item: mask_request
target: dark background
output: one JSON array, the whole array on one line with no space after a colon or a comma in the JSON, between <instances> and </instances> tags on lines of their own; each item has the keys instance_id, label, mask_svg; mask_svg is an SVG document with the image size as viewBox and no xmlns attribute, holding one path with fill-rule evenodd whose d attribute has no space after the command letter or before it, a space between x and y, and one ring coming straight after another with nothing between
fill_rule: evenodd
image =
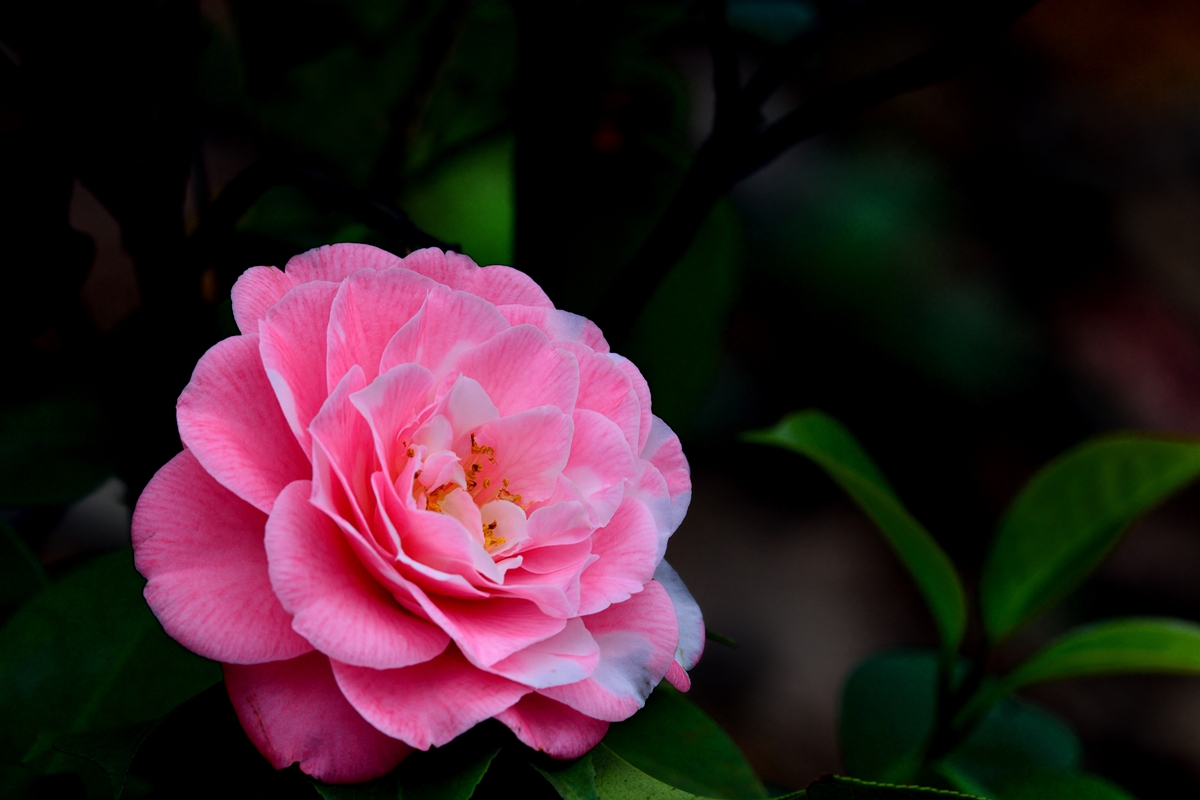
<instances>
[{"instance_id":1,"label":"dark background","mask_svg":"<svg viewBox=\"0 0 1200 800\"><path fill-rule=\"evenodd\" d=\"M694 697L728 727L769 783L793 788L838 767L836 717L840 682L858 659L881 647L935 640L919 598L872 529L824 476L795 456L739 443L736 435L800 408L821 407L849 425L973 584L997 518L1023 481L1047 459L1094 433L1125 427L1200 434L1200 5L1182 0L1045 0L956 78L886 103L784 153L721 200L619 347L646 372L658 412L682 435L694 471L695 501L668 554L704 607L711 627L739 641L736 651L713 643L694 675ZM92 2L10 0L0 7L0 500L3 514L53 570L65 570L86 553L128 542L128 509L151 474L179 449L173 403L201 352L233 330L228 290L241 271L332 241L364 241L401 252L438 238L484 263L511 263L535 276L559 307L605 319L605 302L649 293L618 271L657 222L712 123L712 66L700 8L683 2L444 2L235 0ZM1200 791L1200 680L1119 678L1046 686L1035 695L1080 729L1092 768L1141 795ZM1073 623L1119 612L1200 617L1200 492L1189 491L1142 522L1098 575L1012 646L1016 655ZM764 106L770 121L807 96L956 36L949 2L864 3ZM730 0L728 13L742 76L845 3Z\"/></svg>"}]
</instances>

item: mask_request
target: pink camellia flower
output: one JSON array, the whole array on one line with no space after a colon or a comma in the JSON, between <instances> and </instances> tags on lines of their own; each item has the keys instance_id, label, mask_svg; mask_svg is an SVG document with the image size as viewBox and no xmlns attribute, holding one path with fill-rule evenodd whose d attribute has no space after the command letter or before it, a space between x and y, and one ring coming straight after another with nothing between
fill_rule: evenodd
<instances>
[{"instance_id":1,"label":"pink camellia flower","mask_svg":"<svg viewBox=\"0 0 1200 800\"><path fill-rule=\"evenodd\" d=\"M177 405L184 450L158 472L139 499L132 523L136 565L148 580L144 596L168 633L193 651L223 663L229 696L249 737L276 768L299 762L303 771L328 782L358 782L387 773L413 749L443 745L484 719L496 718L530 746L562 759L581 755L600 741L610 723L633 715L661 678L684 690L705 641L700 611L675 572L663 560L667 539L683 518L690 499L690 474L677 437L652 413L647 385L631 362L612 353L595 324L556 308L528 276L504 266L479 267L465 256L429 248L402 258L365 245L332 245L293 257L284 269L253 267L233 286L233 311L241 334L220 342L203 355Z\"/></svg>"}]
</instances>

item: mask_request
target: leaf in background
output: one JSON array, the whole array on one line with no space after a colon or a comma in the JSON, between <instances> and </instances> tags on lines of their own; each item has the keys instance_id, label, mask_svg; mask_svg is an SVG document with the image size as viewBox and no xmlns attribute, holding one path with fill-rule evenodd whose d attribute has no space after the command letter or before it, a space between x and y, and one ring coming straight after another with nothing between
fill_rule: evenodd
<instances>
[{"instance_id":1,"label":"leaf in background","mask_svg":"<svg viewBox=\"0 0 1200 800\"><path fill-rule=\"evenodd\" d=\"M70 734L56 738L53 745L56 750L91 761L106 772L112 787L112 797L120 798L130 766L141 744L159 722L155 720L86 733Z\"/></svg>"},{"instance_id":2,"label":"leaf in background","mask_svg":"<svg viewBox=\"0 0 1200 800\"><path fill-rule=\"evenodd\" d=\"M550 771L534 766L537 770L554 788L563 800L600 800L596 784L596 775L590 754L587 754L562 770Z\"/></svg>"},{"instance_id":3,"label":"leaf in background","mask_svg":"<svg viewBox=\"0 0 1200 800\"><path fill-rule=\"evenodd\" d=\"M1096 775L1085 773L1064 774L1034 773L1008 782L995 794L997 800L1135 800L1132 796L1112 783Z\"/></svg>"},{"instance_id":4,"label":"leaf in background","mask_svg":"<svg viewBox=\"0 0 1200 800\"><path fill-rule=\"evenodd\" d=\"M868 780L901 781L910 780L918 768L933 727L937 689L938 657L935 651L914 649L888 652L868 658L850 676L843 691L840 724L840 741L842 761L850 775Z\"/></svg>"},{"instance_id":5,"label":"leaf in background","mask_svg":"<svg viewBox=\"0 0 1200 800\"><path fill-rule=\"evenodd\" d=\"M983 800L975 796L947 790L879 783L840 776L826 775L809 786L802 795L809 800L933 800L937 798L971 798Z\"/></svg>"},{"instance_id":6,"label":"leaf in background","mask_svg":"<svg viewBox=\"0 0 1200 800\"><path fill-rule=\"evenodd\" d=\"M1077 771L1081 765L1082 748L1074 732L1058 717L1020 698L1008 697L993 706L977 729L941 764L941 771L957 778L956 782L961 790L971 793L996 794L999 786L1015 776L1032 772L1063 773Z\"/></svg>"},{"instance_id":7,"label":"leaf in background","mask_svg":"<svg viewBox=\"0 0 1200 800\"><path fill-rule=\"evenodd\" d=\"M4 615L47 584L47 579L41 565L25 543L10 526L0 520L0 615Z\"/></svg>"},{"instance_id":8,"label":"leaf in background","mask_svg":"<svg viewBox=\"0 0 1200 800\"><path fill-rule=\"evenodd\" d=\"M202 689L220 680L220 667L185 650L164 633L142 597L143 580L133 568L131 549L123 550L95 558L41 591L18 610L0 630L0 736L7 736L20 752L32 755L47 748L54 736L157 719Z\"/></svg>"},{"instance_id":9,"label":"leaf in background","mask_svg":"<svg viewBox=\"0 0 1200 800\"><path fill-rule=\"evenodd\" d=\"M771 430L750 432L744 435L745 440L789 449L811 458L845 490L874 521L915 580L935 620L943 646L943 653L949 658L957 649L966 627L967 605L961 582L950 560L933 538L904 508L878 469L849 432L838 422L822 412L811 410L789 414Z\"/></svg>"},{"instance_id":10,"label":"leaf in background","mask_svg":"<svg viewBox=\"0 0 1200 800\"><path fill-rule=\"evenodd\" d=\"M111 468L104 456L103 439L104 422L100 410L93 404L77 397L62 397L42 401L17 408L0 409L0 507L20 507L69 503L85 495L111 474Z\"/></svg>"},{"instance_id":11,"label":"leaf in background","mask_svg":"<svg viewBox=\"0 0 1200 800\"><path fill-rule=\"evenodd\" d=\"M611 725L603 743L635 767L661 781L694 794L730 800L752 800L768 796L761 781L738 747L715 721L678 691L663 682L649 697L644 708L627 720Z\"/></svg>"},{"instance_id":12,"label":"leaf in background","mask_svg":"<svg viewBox=\"0 0 1200 800\"><path fill-rule=\"evenodd\" d=\"M1200 442L1132 434L1122 434L1087 442L1054 460L1032 478L1011 505L999 529L981 578L981 608L987 633L993 644L1002 640L1077 585L1100 564L1132 522L1200 474Z\"/></svg>"},{"instance_id":13,"label":"leaf in background","mask_svg":"<svg viewBox=\"0 0 1200 800\"><path fill-rule=\"evenodd\" d=\"M601 743L590 754L595 771L595 780L599 800L627 800L632 797L641 800L691 800L699 796L661 782L639 770ZM804 797L803 792L796 792L776 798L780 800Z\"/></svg>"},{"instance_id":14,"label":"leaf in background","mask_svg":"<svg viewBox=\"0 0 1200 800\"><path fill-rule=\"evenodd\" d=\"M1200 674L1200 625L1180 620L1155 618L1120 618L1093 624L1070 631L1032 656L1003 678L992 691L997 694L1008 692L1032 683L1092 675L1156 672Z\"/></svg>"}]
</instances>

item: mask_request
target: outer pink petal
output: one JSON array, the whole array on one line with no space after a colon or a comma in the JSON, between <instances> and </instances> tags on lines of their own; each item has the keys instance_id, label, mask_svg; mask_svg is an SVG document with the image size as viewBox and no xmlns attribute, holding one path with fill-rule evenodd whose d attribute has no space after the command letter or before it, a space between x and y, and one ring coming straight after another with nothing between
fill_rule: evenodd
<instances>
[{"instance_id":1,"label":"outer pink petal","mask_svg":"<svg viewBox=\"0 0 1200 800\"><path fill-rule=\"evenodd\" d=\"M275 397L259 356L257 334L229 337L214 345L199 361L177 404L177 417L181 438L207 472L225 487L263 511L269 512L278 493L293 480L309 478L311 471L309 461L293 435Z\"/></svg>"},{"instance_id":2,"label":"outer pink petal","mask_svg":"<svg viewBox=\"0 0 1200 800\"><path fill-rule=\"evenodd\" d=\"M444 252L438 248L431 247L417 250L404 257L400 266L425 276L452 289L464 289L469 282L469 276L480 269L470 257L452 251Z\"/></svg>"},{"instance_id":3,"label":"outer pink petal","mask_svg":"<svg viewBox=\"0 0 1200 800\"><path fill-rule=\"evenodd\" d=\"M674 606L679 630L679 640L675 654L675 661L685 670L691 670L698 662L704 650L706 637L705 626L701 610L682 580L673 568L664 559L655 571L655 580L661 584L667 592Z\"/></svg>"},{"instance_id":4,"label":"outer pink petal","mask_svg":"<svg viewBox=\"0 0 1200 800\"><path fill-rule=\"evenodd\" d=\"M650 434L652 419L651 399L648 384L636 366L625 357L615 354L610 354L610 359L629 376L634 390L638 398L641 418L639 428L639 441L634 451L640 455L643 451Z\"/></svg>"},{"instance_id":5,"label":"outer pink petal","mask_svg":"<svg viewBox=\"0 0 1200 800\"><path fill-rule=\"evenodd\" d=\"M683 692L688 692L691 687L691 680L686 670L682 667L678 661L673 661L669 668L665 678L676 690Z\"/></svg>"},{"instance_id":6,"label":"outer pink petal","mask_svg":"<svg viewBox=\"0 0 1200 800\"><path fill-rule=\"evenodd\" d=\"M575 409L586 409L598 412L620 427L632 452L638 454L642 421L641 402L634 388L632 378L608 355L590 352L579 346L567 347L578 357L580 368L580 389Z\"/></svg>"},{"instance_id":7,"label":"outer pink petal","mask_svg":"<svg viewBox=\"0 0 1200 800\"><path fill-rule=\"evenodd\" d=\"M440 381L458 356L509 327L508 323L492 304L474 295L440 286L428 294L421 309L394 333L382 354L380 370L385 371L396 365L406 363L419 363L431 370L435 377L435 383Z\"/></svg>"},{"instance_id":8,"label":"outer pink petal","mask_svg":"<svg viewBox=\"0 0 1200 800\"><path fill-rule=\"evenodd\" d=\"M496 305L511 304L552 307L552 303L532 279L517 270L504 266L492 266L481 268L469 257L453 252L443 252L435 247L415 251L404 258L402 266L415 271L451 288L468 291L485 299Z\"/></svg>"},{"instance_id":9,"label":"outer pink petal","mask_svg":"<svg viewBox=\"0 0 1200 800\"><path fill-rule=\"evenodd\" d=\"M424 751L431 746L442 746L483 720L491 717L509 707L531 690L503 677L484 672L471 665L455 648L448 648L443 654L426 663L395 670L376 670L333 662L334 675L345 697L377 729Z\"/></svg>"},{"instance_id":10,"label":"outer pink petal","mask_svg":"<svg viewBox=\"0 0 1200 800\"><path fill-rule=\"evenodd\" d=\"M312 484L300 480L284 489L267 523L265 541L272 585L284 606L295 615L291 626L324 654L347 663L381 669L396 668L427 661L444 650L450 639L443 631L400 607L391 595L370 576L354 554L335 524L308 502Z\"/></svg>"},{"instance_id":11,"label":"outer pink petal","mask_svg":"<svg viewBox=\"0 0 1200 800\"><path fill-rule=\"evenodd\" d=\"M369 245L349 243L340 243L316 248L291 258L285 266L285 272L298 284L318 280L339 282L360 269L382 270L400 265L400 258L386 251Z\"/></svg>"},{"instance_id":12,"label":"outer pink petal","mask_svg":"<svg viewBox=\"0 0 1200 800\"><path fill-rule=\"evenodd\" d=\"M599 558L582 572L581 578L580 615L596 613L614 603L620 603L640 591L644 584L651 580L662 557L665 544L661 539L653 516L641 501L626 497L607 527L596 531L592 538L592 554Z\"/></svg>"},{"instance_id":13,"label":"outer pink petal","mask_svg":"<svg viewBox=\"0 0 1200 800\"><path fill-rule=\"evenodd\" d=\"M524 744L558 759L572 759L582 756L598 744L607 732L610 723L581 714L567 706L539 694L535 693L526 696L513 706L494 717L513 731Z\"/></svg>"},{"instance_id":14,"label":"outer pink petal","mask_svg":"<svg viewBox=\"0 0 1200 800\"><path fill-rule=\"evenodd\" d=\"M523 325L505 330L461 356L453 369L479 382L502 415L509 415L542 405L554 405L569 414L573 410L579 387L579 370L577 360L573 354L552 346L544 333L532 326Z\"/></svg>"},{"instance_id":15,"label":"outer pink petal","mask_svg":"<svg viewBox=\"0 0 1200 800\"><path fill-rule=\"evenodd\" d=\"M657 468L665 480L670 496L671 514L670 531L674 531L685 516L691 497L690 469L678 438L670 428L659 418L653 416L650 434L641 452L641 458L646 459Z\"/></svg>"},{"instance_id":16,"label":"outer pink petal","mask_svg":"<svg viewBox=\"0 0 1200 800\"><path fill-rule=\"evenodd\" d=\"M291 292L268 312L258 328L260 338L259 351L269 380L290 427L306 453L311 454L311 437L307 428L327 397L326 374L326 334L331 306L338 290L338 284L325 281L305 283Z\"/></svg>"},{"instance_id":17,"label":"outer pink petal","mask_svg":"<svg viewBox=\"0 0 1200 800\"><path fill-rule=\"evenodd\" d=\"M511 325L531 324L541 329L555 342L572 342L579 343L598 353L607 353L610 349L598 326L584 317L549 307L529 305L503 305L498 308Z\"/></svg>"},{"instance_id":18,"label":"outer pink petal","mask_svg":"<svg viewBox=\"0 0 1200 800\"><path fill-rule=\"evenodd\" d=\"M203 469L190 451L184 450L159 470L140 496L132 522L136 567L149 580L144 590L145 598L168 634L204 657L227 662L255 663L293 657L311 650L311 645L292 630L290 617L271 589L262 533L268 517L218 484Z\"/></svg>"},{"instance_id":19,"label":"outer pink petal","mask_svg":"<svg viewBox=\"0 0 1200 800\"><path fill-rule=\"evenodd\" d=\"M523 649L489 667L488 671L537 689L577 682L591 676L599 662L600 652L599 647L581 620L577 618L569 620L563 631L554 636Z\"/></svg>"},{"instance_id":20,"label":"outer pink petal","mask_svg":"<svg viewBox=\"0 0 1200 800\"><path fill-rule=\"evenodd\" d=\"M592 676L577 683L541 690L541 694L563 703L588 716L611 721L625 720L644 705L645 699L666 674L671 664L678 636L676 621L670 599L661 585L651 580L642 592L597 614L582 618L600 647L600 661Z\"/></svg>"},{"instance_id":21,"label":"outer pink petal","mask_svg":"<svg viewBox=\"0 0 1200 800\"><path fill-rule=\"evenodd\" d=\"M331 308L328 332L326 371L327 388L331 391L352 366L357 365L362 368L368 383L378 375L381 357L389 341L421 308L427 295L437 285L432 281L406 269L388 269L380 271L366 269L355 273L343 281Z\"/></svg>"},{"instance_id":22,"label":"outer pink petal","mask_svg":"<svg viewBox=\"0 0 1200 800\"><path fill-rule=\"evenodd\" d=\"M294 659L251 666L224 665L225 684L234 708L249 738L275 768L282 769L298 761L304 773L329 783L356 783L370 780L388 773L412 751L409 746L382 733L371 725L346 701L334 679L328 658L317 652Z\"/></svg>"},{"instance_id":23,"label":"outer pink petal","mask_svg":"<svg viewBox=\"0 0 1200 800\"><path fill-rule=\"evenodd\" d=\"M263 319L269 309L294 287L293 280L283 272L271 266L256 266L244 271L232 287L231 294L232 308L235 321L243 334L258 333L259 321Z\"/></svg>"}]
</instances>

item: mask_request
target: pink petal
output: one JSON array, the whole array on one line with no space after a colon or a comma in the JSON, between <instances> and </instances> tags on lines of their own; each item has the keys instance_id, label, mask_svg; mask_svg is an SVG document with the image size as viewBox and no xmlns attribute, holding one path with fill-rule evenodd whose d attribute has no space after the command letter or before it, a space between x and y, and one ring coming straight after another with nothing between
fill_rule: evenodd
<instances>
[{"instance_id":1,"label":"pink petal","mask_svg":"<svg viewBox=\"0 0 1200 800\"><path fill-rule=\"evenodd\" d=\"M677 572L664 559L655 571L655 580L662 585L670 597L675 610L679 631L679 641L676 649L675 660L685 670L691 670L699 660L705 647L706 635L705 626L701 610Z\"/></svg>"},{"instance_id":2,"label":"pink petal","mask_svg":"<svg viewBox=\"0 0 1200 800\"><path fill-rule=\"evenodd\" d=\"M608 524L622 500L625 480L636 474L637 464L621 429L613 422L595 411L577 409L572 416L575 423L569 458L562 474L572 482L589 505L592 512L591 522L596 528Z\"/></svg>"},{"instance_id":3,"label":"pink petal","mask_svg":"<svg viewBox=\"0 0 1200 800\"><path fill-rule=\"evenodd\" d=\"M309 461L293 435L276 399L260 359L258 335L242 335L228 338L214 345L199 361L177 404L177 419L181 438L207 472L238 496L265 512L269 512L278 493L293 480L308 478L311 473Z\"/></svg>"},{"instance_id":4,"label":"pink petal","mask_svg":"<svg viewBox=\"0 0 1200 800\"><path fill-rule=\"evenodd\" d=\"M506 266L492 266L481 268L469 257L453 252L443 252L435 247L415 251L403 259L402 266L426 276L453 289L468 291L485 299L496 305L515 304L552 307L552 303L532 279L518 271Z\"/></svg>"},{"instance_id":5,"label":"pink petal","mask_svg":"<svg viewBox=\"0 0 1200 800\"><path fill-rule=\"evenodd\" d=\"M670 428L659 418L653 416L650 434L643 447L641 457L655 466L666 481L671 500L671 517L670 532L678 527L685 515L691 499L690 469L678 438Z\"/></svg>"},{"instance_id":6,"label":"pink petal","mask_svg":"<svg viewBox=\"0 0 1200 800\"><path fill-rule=\"evenodd\" d=\"M435 377L435 382L439 382L460 355L509 327L508 323L492 304L474 295L440 286L428 294L421 309L394 333L383 352L380 364L381 372L401 363L419 363L431 370Z\"/></svg>"},{"instance_id":7,"label":"pink petal","mask_svg":"<svg viewBox=\"0 0 1200 800\"><path fill-rule=\"evenodd\" d=\"M674 613L667 592L657 583L651 580L642 592L597 614L582 618L600 647L600 662L591 677L573 684L540 690L540 694L563 703L588 716L609 721L625 720L644 705L645 699L666 674L671 664L678 635Z\"/></svg>"},{"instance_id":8,"label":"pink petal","mask_svg":"<svg viewBox=\"0 0 1200 800\"><path fill-rule=\"evenodd\" d=\"M372 246L352 243L340 243L316 248L291 258L285 266L285 271L297 285L318 280L339 282L361 269L381 270L400 265L400 258L388 252Z\"/></svg>"},{"instance_id":9,"label":"pink petal","mask_svg":"<svg viewBox=\"0 0 1200 800\"><path fill-rule=\"evenodd\" d=\"M332 517L343 519L365 534L370 530L368 521L373 518L374 502L370 481L376 467L372 433L366 420L351 402L350 397L365 387L366 383L361 367L353 366L332 393L310 425L314 446L312 471L314 504Z\"/></svg>"},{"instance_id":10,"label":"pink petal","mask_svg":"<svg viewBox=\"0 0 1200 800\"><path fill-rule=\"evenodd\" d=\"M579 343L598 353L608 353L609 347L597 325L582 316L548 307L520 304L522 305L501 305L499 310L511 325L531 324L542 330L554 342L572 342Z\"/></svg>"},{"instance_id":11,"label":"pink petal","mask_svg":"<svg viewBox=\"0 0 1200 800\"><path fill-rule=\"evenodd\" d=\"M566 619L574 617L580 612L580 573L589 560L596 556L586 556L581 564L574 564L549 573L535 573L519 569L510 570L505 576L504 583L491 591L494 595L525 599L536 603L539 609L547 616ZM524 555L517 557L523 561Z\"/></svg>"},{"instance_id":12,"label":"pink petal","mask_svg":"<svg viewBox=\"0 0 1200 800\"><path fill-rule=\"evenodd\" d=\"M600 654L599 646L579 618L569 620L566 627L558 634L521 650L489 667L488 671L537 689L577 682L590 676L598 665Z\"/></svg>"},{"instance_id":13,"label":"pink petal","mask_svg":"<svg viewBox=\"0 0 1200 800\"><path fill-rule=\"evenodd\" d=\"M529 517L527 528L530 545L535 543L539 546L572 544L589 539L593 531L590 520L588 507L578 499L578 493L568 481L561 479L560 484L568 486L574 494L573 499L560 501L556 500L549 504L533 510Z\"/></svg>"},{"instance_id":14,"label":"pink petal","mask_svg":"<svg viewBox=\"0 0 1200 800\"><path fill-rule=\"evenodd\" d=\"M470 281L470 275L480 269L470 257L452 251L446 252L432 247L417 250L402 259L400 266L425 276L452 289L465 289Z\"/></svg>"},{"instance_id":15,"label":"pink petal","mask_svg":"<svg viewBox=\"0 0 1200 800\"><path fill-rule=\"evenodd\" d=\"M477 381L460 375L454 382L450 389L442 398L434 412L447 420L453 434L452 438L462 438L483 424L498 418L499 412Z\"/></svg>"},{"instance_id":16,"label":"pink petal","mask_svg":"<svg viewBox=\"0 0 1200 800\"><path fill-rule=\"evenodd\" d=\"M266 526L265 542L270 568L270 581L284 607L294 614L293 628L323 653L342 662L381 669L402 667L427 661L444 650L450 639L444 632L400 607L389 593L370 576L354 554L336 525L324 514L309 503L310 482L299 481L289 486L280 496Z\"/></svg>"},{"instance_id":17,"label":"pink petal","mask_svg":"<svg viewBox=\"0 0 1200 800\"><path fill-rule=\"evenodd\" d=\"M295 659L251 666L223 665L226 687L241 724L258 749L276 769L283 769L298 761L303 772L326 783L355 783L367 781L387 774L411 752L411 748L399 740L387 736L368 723L346 700L335 681L328 658L318 653L312 653Z\"/></svg>"},{"instance_id":18,"label":"pink petal","mask_svg":"<svg viewBox=\"0 0 1200 800\"><path fill-rule=\"evenodd\" d=\"M161 468L143 491L133 516L132 527L136 567L148 580L143 594L166 632L188 648L208 658L226 662L255 663L293 657L312 650L311 645L292 630L290 618L271 589L263 534L268 517L221 486L206 473L190 451L184 450Z\"/></svg>"},{"instance_id":19,"label":"pink petal","mask_svg":"<svg viewBox=\"0 0 1200 800\"><path fill-rule=\"evenodd\" d=\"M513 706L494 717L511 729L521 742L532 748L559 759L572 759L584 755L598 744L607 732L610 723L578 713L569 707L536 693L525 696Z\"/></svg>"},{"instance_id":20,"label":"pink petal","mask_svg":"<svg viewBox=\"0 0 1200 800\"><path fill-rule=\"evenodd\" d=\"M267 311L295 286L290 277L283 272L271 266L256 266L245 271L237 280L231 290L231 296L233 315L240 331L245 334L258 332L259 323L266 315Z\"/></svg>"},{"instance_id":21,"label":"pink petal","mask_svg":"<svg viewBox=\"0 0 1200 800\"><path fill-rule=\"evenodd\" d=\"M427 295L436 285L433 281L403 268L377 271L367 269L355 273L343 281L331 308L328 331L326 377L327 388L331 391L354 364L362 369L369 384L379 373L381 357L389 341L421 308Z\"/></svg>"},{"instance_id":22,"label":"pink petal","mask_svg":"<svg viewBox=\"0 0 1200 800\"><path fill-rule=\"evenodd\" d=\"M549 573L573 566L579 565L590 555L592 544L589 538L585 540L568 544L539 546L521 551L523 558L522 569L528 572L539 574Z\"/></svg>"},{"instance_id":23,"label":"pink petal","mask_svg":"<svg viewBox=\"0 0 1200 800\"><path fill-rule=\"evenodd\" d=\"M639 438L635 452L644 458L643 452L650 434L652 420L651 399L648 385L637 367L629 360L616 354L610 354L610 357L617 366L629 376L634 390L638 398L640 411Z\"/></svg>"},{"instance_id":24,"label":"pink petal","mask_svg":"<svg viewBox=\"0 0 1200 800\"><path fill-rule=\"evenodd\" d=\"M338 290L338 283L315 281L298 286L268 312L258 328L260 337L259 350L266 373L285 417L294 434L306 453L311 454L311 437L307 428L328 395L325 376L326 344L330 308Z\"/></svg>"},{"instance_id":25,"label":"pink petal","mask_svg":"<svg viewBox=\"0 0 1200 800\"><path fill-rule=\"evenodd\" d=\"M484 480L490 481L487 489L479 489L475 501L482 503L494 498L507 499L501 493L506 490L513 495L521 495L520 504L527 506L550 497L571 454L574 424L571 418L554 406L542 406L502 417L480 426L476 433L476 445L490 447L495 451L491 458L469 451L469 439L459 444L464 466L474 463L481 467L474 476L482 488Z\"/></svg>"},{"instance_id":26,"label":"pink petal","mask_svg":"<svg viewBox=\"0 0 1200 800\"><path fill-rule=\"evenodd\" d=\"M579 387L579 369L575 355L552 346L544 333L532 326L523 325L505 330L460 357L453 369L479 382L502 415L508 415L543 405L554 405L568 414L573 410Z\"/></svg>"},{"instance_id":27,"label":"pink petal","mask_svg":"<svg viewBox=\"0 0 1200 800\"><path fill-rule=\"evenodd\" d=\"M428 369L416 364L403 364L388 370L364 388L349 396L350 401L365 419L372 433L377 458L388 476L393 479L397 477L401 460L407 456L400 450L399 433L413 422L428 403L433 387L433 378Z\"/></svg>"},{"instance_id":28,"label":"pink petal","mask_svg":"<svg viewBox=\"0 0 1200 800\"><path fill-rule=\"evenodd\" d=\"M690 691L691 683L690 677L687 672L678 661L672 661L665 678L676 690L683 692Z\"/></svg>"},{"instance_id":29,"label":"pink petal","mask_svg":"<svg viewBox=\"0 0 1200 800\"><path fill-rule=\"evenodd\" d=\"M575 408L595 411L612 421L621 429L632 452L639 452L640 432L642 421L641 403L631 378L610 356L586 351L581 347L567 347L578 357L580 368L580 389Z\"/></svg>"},{"instance_id":30,"label":"pink petal","mask_svg":"<svg viewBox=\"0 0 1200 800\"><path fill-rule=\"evenodd\" d=\"M358 712L379 730L422 750L445 744L483 720L491 717L509 707L529 692L528 688L502 677L483 672L472 665L452 646L435 659L421 664L394 670L376 670L333 662L333 670L341 691Z\"/></svg>"},{"instance_id":31,"label":"pink petal","mask_svg":"<svg viewBox=\"0 0 1200 800\"><path fill-rule=\"evenodd\" d=\"M592 538L592 554L599 558L584 570L581 576L580 615L593 614L615 603L620 603L641 590L643 585L652 579L665 549L653 516L642 502L626 497L607 527L596 531Z\"/></svg>"},{"instance_id":32,"label":"pink petal","mask_svg":"<svg viewBox=\"0 0 1200 800\"><path fill-rule=\"evenodd\" d=\"M472 663L485 667L489 667L518 651L557 634L566 627L567 620L548 616L533 603L525 600L501 597L491 597L481 600L460 599L449 597L425 598L420 598L421 606L431 619L450 635L463 653Z\"/></svg>"}]
</instances>

